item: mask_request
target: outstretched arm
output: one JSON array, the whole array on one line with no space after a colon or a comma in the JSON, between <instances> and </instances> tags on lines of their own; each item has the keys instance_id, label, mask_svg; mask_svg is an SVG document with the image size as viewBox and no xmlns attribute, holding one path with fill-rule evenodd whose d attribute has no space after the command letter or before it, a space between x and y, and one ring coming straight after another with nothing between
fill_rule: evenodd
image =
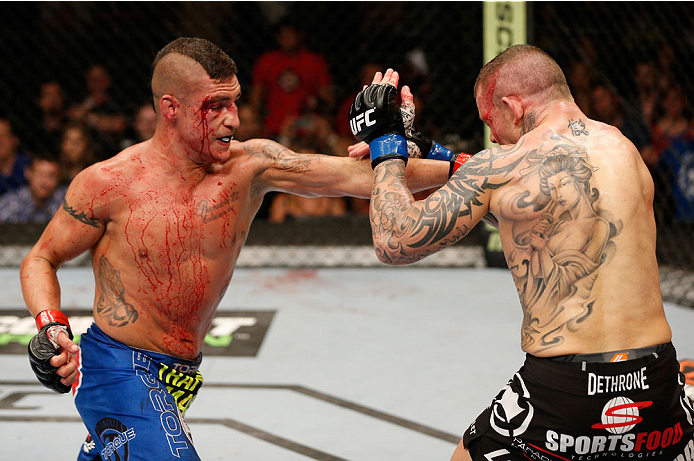
<instances>
[{"instance_id":1,"label":"outstretched arm","mask_svg":"<svg viewBox=\"0 0 694 461\"><path fill-rule=\"evenodd\" d=\"M241 143L235 143L230 149L235 150L241 149L247 154L260 160L263 165L257 179L261 182L265 191L281 191L304 196L352 196L366 198L370 198L373 173L368 159L297 153L276 142L264 139L255 139ZM413 159L404 173L407 187L415 192L442 185L448 180L449 163L433 160Z\"/></svg>"}]
</instances>

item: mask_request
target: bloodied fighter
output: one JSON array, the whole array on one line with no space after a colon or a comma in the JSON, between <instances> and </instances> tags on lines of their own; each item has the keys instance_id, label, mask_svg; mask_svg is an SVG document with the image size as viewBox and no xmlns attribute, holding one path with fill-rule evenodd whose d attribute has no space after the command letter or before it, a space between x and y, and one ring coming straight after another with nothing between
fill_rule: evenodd
<instances>
[{"instance_id":1,"label":"bloodied fighter","mask_svg":"<svg viewBox=\"0 0 694 461\"><path fill-rule=\"evenodd\" d=\"M309 196L326 195L368 197L373 174L367 161L346 157L299 154L269 140L232 141L239 122L236 104L241 92L235 62L216 45L198 38L180 38L163 47L152 64L151 86L157 119L155 136L81 172L70 184L64 203L21 265L21 282L26 305L35 318L39 331L28 347L32 367L41 383L58 392L73 390L76 406L90 434L79 455L80 459L199 460L183 415L203 382L199 371L202 344L218 305L231 280L234 267L254 217L267 191L281 191ZM63 263L89 250L95 279L94 323L75 345L67 317L60 309L60 288L56 272ZM407 173L414 191L441 185L448 179L449 162L414 159Z\"/></svg>"}]
</instances>

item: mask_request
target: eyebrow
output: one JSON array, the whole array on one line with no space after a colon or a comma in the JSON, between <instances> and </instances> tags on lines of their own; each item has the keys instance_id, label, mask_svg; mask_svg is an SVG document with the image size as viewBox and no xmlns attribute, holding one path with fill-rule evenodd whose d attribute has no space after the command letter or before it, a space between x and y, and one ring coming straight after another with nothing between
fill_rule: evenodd
<instances>
[{"instance_id":1,"label":"eyebrow","mask_svg":"<svg viewBox=\"0 0 694 461\"><path fill-rule=\"evenodd\" d=\"M217 97L212 97L208 99L203 102L203 105L207 106L226 101L230 101L233 99L229 96L215 96ZM239 93L234 100L234 102L238 101L241 97L242 93L240 91Z\"/></svg>"},{"instance_id":2,"label":"eyebrow","mask_svg":"<svg viewBox=\"0 0 694 461\"><path fill-rule=\"evenodd\" d=\"M214 97L204 100L203 104L207 105L214 104L219 102L231 100L231 98L227 96L216 96L218 97Z\"/></svg>"}]
</instances>

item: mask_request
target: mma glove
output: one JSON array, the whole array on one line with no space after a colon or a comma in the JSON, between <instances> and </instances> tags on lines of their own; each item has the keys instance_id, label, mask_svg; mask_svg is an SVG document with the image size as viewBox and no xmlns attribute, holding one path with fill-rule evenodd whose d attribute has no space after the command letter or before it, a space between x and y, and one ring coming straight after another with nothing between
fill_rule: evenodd
<instances>
[{"instance_id":1,"label":"mma glove","mask_svg":"<svg viewBox=\"0 0 694 461\"><path fill-rule=\"evenodd\" d=\"M466 161L472 156L464 153L454 154L452 151L424 135L415 129L414 125L415 113L415 107L414 103L411 99L410 101L404 101L400 107L401 115L404 125L408 151L408 157L415 158L421 158L445 161L450 162L449 177Z\"/></svg>"},{"instance_id":2,"label":"mma glove","mask_svg":"<svg viewBox=\"0 0 694 461\"><path fill-rule=\"evenodd\" d=\"M411 101L398 107L396 100L397 89L392 85L388 84L372 84L357 94L350 108L349 117L351 131L358 140L367 142L370 147L372 168L383 161L394 158L401 159L407 163L408 157L418 157L450 162L449 177L471 156L464 153L456 154L422 134L414 129L414 105Z\"/></svg>"},{"instance_id":3,"label":"mma glove","mask_svg":"<svg viewBox=\"0 0 694 461\"><path fill-rule=\"evenodd\" d=\"M417 157L436 160L446 161L450 162L449 175L449 179L461 165L472 156L465 153L460 153L456 154L447 148L434 141L415 130L410 130L406 135L408 150L409 157Z\"/></svg>"},{"instance_id":4,"label":"mma glove","mask_svg":"<svg viewBox=\"0 0 694 461\"><path fill-rule=\"evenodd\" d=\"M350 127L355 137L360 141L364 141L369 144L371 155L371 164L373 168L384 160L393 159L400 159L407 163L408 151L403 120L396 99L397 89L391 84L371 84L358 93L350 107L349 114Z\"/></svg>"},{"instance_id":5,"label":"mma glove","mask_svg":"<svg viewBox=\"0 0 694 461\"><path fill-rule=\"evenodd\" d=\"M58 355L60 346L57 340L59 332L65 332L72 341L73 337L67 317L61 311L49 309L39 313L36 318L36 325L39 330L38 334L33 337L29 343L28 349L30 364L39 381L47 388L59 393L66 393L71 390L71 386L67 386L60 382L61 378L57 373L57 368L50 364L50 360L53 356Z\"/></svg>"}]
</instances>

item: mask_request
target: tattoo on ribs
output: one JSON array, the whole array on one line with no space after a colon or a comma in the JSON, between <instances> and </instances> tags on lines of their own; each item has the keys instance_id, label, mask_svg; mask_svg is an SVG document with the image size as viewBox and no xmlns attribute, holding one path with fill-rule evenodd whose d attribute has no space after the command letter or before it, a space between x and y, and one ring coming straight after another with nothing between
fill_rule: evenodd
<instances>
[{"instance_id":1,"label":"tattoo on ribs","mask_svg":"<svg viewBox=\"0 0 694 461\"><path fill-rule=\"evenodd\" d=\"M120 275L120 271L114 269L109 260L103 255L98 262L97 277L100 287L100 294L97 303L97 313L107 321L110 326L121 327L133 323L137 320L139 314L132 304L128 303L125 298L125 290Z\"/></svg>"},{"instance_id":2,"label":"tattoo on ribs","mask_svg":"<svg viewBox=\"0 0 694 461\"><path fill-rule=\"evenodd\" d=\"M524 312L522 332L522 347L536 353L559 346L564 342L566 334L577 331L592 314L596 296L593 289L600 267L608 261L615 250L614 238L621 230L623 224L599 207L599 191L595 184L594 174L597 169L592 166L584 149L566 138L557 138L547 147L533 150L526 154L524 166L520 173L524 184L536 184L521 192L523 188L510 190L500 198L503 216L513 221L512 239L505 252Z\"/></svg>"},{"instance_id":3,"label":"tattoo on ribs","mask_svg":"<svg viewBox=\"0 0 694 461\"><path fill-rule=\"evenodd\" d=\"M63 209L74 218L79 221L87 225L97 228L99 228L99 219L87 217L84 212L78 212L67 203L67 200L64 200L63 205Z\"/></svg>"}]
</instances>

